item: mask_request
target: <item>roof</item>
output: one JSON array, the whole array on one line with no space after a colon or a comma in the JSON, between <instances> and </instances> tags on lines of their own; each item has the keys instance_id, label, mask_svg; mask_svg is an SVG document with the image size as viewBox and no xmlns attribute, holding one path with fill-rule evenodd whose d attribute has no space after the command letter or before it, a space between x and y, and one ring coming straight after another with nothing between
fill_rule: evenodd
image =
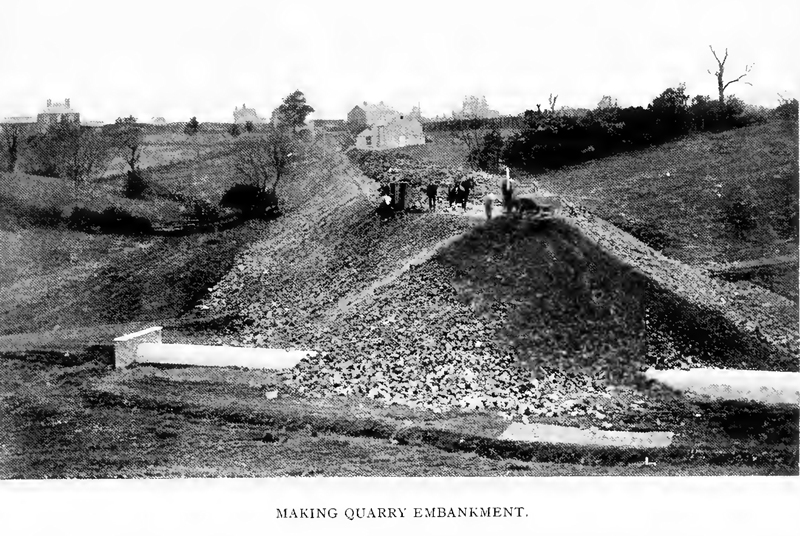
<instances>
[{"instance_id":1,"label":"roof","mask_svg":"<svg viewBox=\"0 0 800 536\"><path fill-rule=\"evenodd\" d=\"M53 102L41 111L40 113L53 113L57 114L72 113L78 113L77 111L66 105L67 103Z\"/></svg>"},{"instance_id":2,"label":"roof","mask_svg":"<svg viewBox=\"0 0 800 536\"><path fill-rule=\"evenodd\" d=\"M25 116L18 116L16 117L6 117L3 119L3 123L10 124L22 124L37 123L37 117Z\"/></svg>"}]
</instances>

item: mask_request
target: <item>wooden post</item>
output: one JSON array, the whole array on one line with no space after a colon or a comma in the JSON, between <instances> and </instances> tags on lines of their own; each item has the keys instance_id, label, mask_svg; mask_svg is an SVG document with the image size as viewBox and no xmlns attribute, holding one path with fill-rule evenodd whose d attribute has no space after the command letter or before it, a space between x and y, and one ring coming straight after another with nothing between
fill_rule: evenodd
<instances>
[{"instance_id":1,"label":"wooden post","mask_svg":"<svg viewBox=\"0 0 800 536\"><path fill-rule=\"evenodd\" d=\"M399 208L404 211L406 204L407 183L400 183L400 191Z\"/></svg>"},{"instance_id":2,"label":"wooden post","mask_svg":"<svg viewBox=\"0 0 800 536\"><path fill-rule=\"evenodd\" d=\"M391 192L392 204L396 204L396 183L392 182L390 188L391 188Z\"/></svg>"}]
</instances>

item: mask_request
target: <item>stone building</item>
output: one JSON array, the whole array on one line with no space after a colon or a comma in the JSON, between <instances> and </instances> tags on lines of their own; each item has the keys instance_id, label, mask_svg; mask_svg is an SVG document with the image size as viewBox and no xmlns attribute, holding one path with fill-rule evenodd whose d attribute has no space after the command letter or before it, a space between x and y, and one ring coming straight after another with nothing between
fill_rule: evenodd
<instances>
[{"instance_id":1,"label":"stone building","mask_svg":"<svg viewBox=\"0 0 800 536\"><path fill-rule=\"evenodd\" d=\"M425 138L422 125L415 117L404 115L398 115L385 122L381 121L362 131L356 138L356 148L364 150L381 150L416 145L425 145Z\"/></svg>"},{"instance_id":2,"label":"stone building","mask_svg":"<svg viewBox=\"0 0 800 536\"><path fill-rule=\"evenodd\" d=\"M368 104L365 100L362 105L355 106L347 115L347 122L352 126L360 125L366 127L370 127L381 124L385 125L394 119L401 116L401 114L389 106L385 105L383 101L377 104Z\"/></svg>"},{"instance_id":3,"label":"stone building","mask_svg":"<svg viewBox=\"0 0 800 536\"><path fill-rule=\"evenodd\" d=\"M37 116L37 123L40 129L45 130L50 126L61 122L62 120L80 125L80 114L70 106L70 99L68 98L62 103L58 102L54 103L51 99L47 99L47 106Z\"/></svg>"},{"instance_id":4,"label":"stone building","mask_svg":"<svg viewBox=\"0 0 800 536\"><path fill-rule=\"evenodd\" d=\"M237 106L233 113L235 124L244 124L251 121L254 124L261 124L266 122L266 120L257 115L255 108L247 108L244 103L240 110Z\"/></svg>"}]
</instances>

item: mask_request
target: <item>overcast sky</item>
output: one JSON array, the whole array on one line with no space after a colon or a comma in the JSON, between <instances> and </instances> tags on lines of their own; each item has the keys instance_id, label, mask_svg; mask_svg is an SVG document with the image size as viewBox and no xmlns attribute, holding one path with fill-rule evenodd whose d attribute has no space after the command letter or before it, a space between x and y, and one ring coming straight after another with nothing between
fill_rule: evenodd
<instances>
[{"instance_id":1,"label":"overcast sky","mask_svg":"<svg viewBox=\"0 0 800 536\"><path fill-rule=\"evenodd\" d=\"M282 2L230 0L212 1L138 0L134 2L3 0L0 12L0 116L35 115L49 99L61 101L68 96L84 120L111 120L130 113L142 120L161 115L169 121L183 121L194 115L201 121L231 121L234 106L249 105L265 116L291 91L301 88L319 118L343 118L356 103L382 100L403 112L419 102L426 117L458 110L465 94L485 95L491 107L507 114L546 105L549 93L559 94L558 105L593 108L604 94L615 96L621 105L645 105L662 90L685 81L689 94L717 95L716 80L705 71L716 66L709 44L722 54L728 46L727 79L741 75L746 64L756 64L747 79L753 86L736 83L727 90L749 103L775 106L778 92L800 98L797 61L800 1L673 0L665 1L535 1L443 2L435 0L392 2L338 0Z\"/></svg>"}]
</instances>

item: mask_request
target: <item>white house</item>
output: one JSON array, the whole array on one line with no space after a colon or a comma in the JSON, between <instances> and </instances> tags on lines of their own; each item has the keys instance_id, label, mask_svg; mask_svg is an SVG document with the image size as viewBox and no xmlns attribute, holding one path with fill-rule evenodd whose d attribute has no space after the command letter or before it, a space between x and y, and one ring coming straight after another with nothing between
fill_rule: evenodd
<instances>
[{"instance_id":1,"label":"white house","mask_svg":"<svg viewBox=\"0 0 800 536\"><path fill-rule=\"evenodd\" d=\"M356 148L364 150L379 150L425 144L425 138L420 121L407 115L399 115L385 123L380 122L362 131L356 138Z\"/></svg>"},{"instance_id":2,"label":"white house","mask_svg":"<svg viewBox=\"0 0 800 536\"><path fill-rule=\"evenodd\" d=\"M235 124L243 124L250 122L255 125L265 123L265 119L259 116L254 108L247 108L244 103L240 110L237 106L233 113Z\"/></svg>"},{"instance_id":3,"label":"white house","mask_svg":"<svg viewBox=\"0 0 800 536\"><path fill-rule=\"evenodd\" d=\"M42 130L46 129L49 126L64 121L80 124L80 114L70 106L70 99L65 99L64 103L54 102L48 98L46 108L41 111L37 117L37 122Z\"/></svg>"},{"instance_id":4,"label":"white house","mask_svg":"<svg viewBox=\"0 0 800 536\"><path fill-rule=\"evenodd\" d=\"M350 125L361 125L369 127L379 124L387 124L393 119L402 115L382 101L377 104L368 104L365 100L362 105L357 105L348 113L347 120Z\"/></svg>"}]
</instances>

